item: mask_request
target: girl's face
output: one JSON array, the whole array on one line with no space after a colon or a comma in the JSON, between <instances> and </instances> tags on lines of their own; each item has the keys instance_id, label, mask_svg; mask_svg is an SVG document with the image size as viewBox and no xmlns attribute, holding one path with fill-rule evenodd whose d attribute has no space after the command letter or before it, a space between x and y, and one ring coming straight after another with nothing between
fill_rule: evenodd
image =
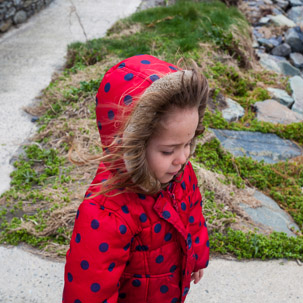
<instances>
[{"instance_id":1,"label":"girl's face","mask_svg":"<svg viewBox=\"0 0 303 303\"><path fill-rule=\"evenodd\" d=\"M179 172L185 162L186 163L190 153L190 146L191 142L194 137L196 129L198 125L199 117L197 108L184 109L174 108L163 117L158 130L155 135L152 136L148 143L146 151L146 157L149 168L161 183L166 183L172 180L175 175Z\"/></svg>"}]
</instances>

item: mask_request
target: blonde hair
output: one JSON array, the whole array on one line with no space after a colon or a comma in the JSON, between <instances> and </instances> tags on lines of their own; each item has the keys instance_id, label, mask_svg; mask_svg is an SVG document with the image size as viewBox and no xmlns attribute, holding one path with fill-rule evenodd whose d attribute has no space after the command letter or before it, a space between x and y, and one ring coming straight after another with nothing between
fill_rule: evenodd
<instances>
[{"instance_id":1,"label":"blonde hair","mask_svg":"<svg viewBox=\"0 0 303 303\"><path fill-rule=\"evenodd\" d=\"M204 129L202 122L208 98L208 84L206 79L199 71L195 65L192 69L180 71L174 73L168 74L151 84L139 98L137 103L129 116L125 119L120 130L113 139L111 144L106 148L107 152L102 155L100 159L112 173L112 177L100 184L94 184L101 187L100 193L105 194L118 189L118 194L122 192L132 192L150 194L155 194L168 185L160 183L149 169L146 159L146 149L149 139L156 133L163 118L172 108L185 109L197 108L199 116L199 121L198 126L195 132L195 138L199 135L203 133ZM191 147L190 157L193 154L195 146L194 141Z\"/></svg>"}]
</instances>

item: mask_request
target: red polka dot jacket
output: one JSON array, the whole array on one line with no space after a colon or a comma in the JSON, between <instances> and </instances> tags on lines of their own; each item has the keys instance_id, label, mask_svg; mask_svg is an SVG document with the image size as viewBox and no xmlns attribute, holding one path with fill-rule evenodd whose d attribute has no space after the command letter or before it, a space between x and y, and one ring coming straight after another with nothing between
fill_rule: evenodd
<instances>
[{"instance_id":1,"label":"red polka dot jacket","mask_svg":"<svg viewBox=\"0 0 303 303\"><path fill-rule=\"evenodd\" d=\"M184 302L190 287L191 273L208 266L209 248L207 229L202 213L202 199L197 183L197 179L189 161L182 174L164 190L153 196L133 193L123 193L110 197L102 195L90 195L97 187L89 187L86 197L78 209L69 249L66 257L63 303L117 303L171 303ZM167 74L176 71L178 67L148 55L142 55L129 58L119 63L108 71L101 82L96 101L97 122L102 142L107 144L119 126L115 119L119 107L109 105L118 104L130 108L135 104L136 97L155 81ZM100 183L112 175L101 162L93 183Z\"/></svg>"}]
</instances>

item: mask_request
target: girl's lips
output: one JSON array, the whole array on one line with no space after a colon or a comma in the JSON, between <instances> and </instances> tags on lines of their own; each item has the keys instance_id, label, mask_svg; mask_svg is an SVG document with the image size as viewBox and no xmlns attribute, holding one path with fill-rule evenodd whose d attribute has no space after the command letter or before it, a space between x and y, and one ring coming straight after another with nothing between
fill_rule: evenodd
<instances>
[{"instance_id":1,"label":"girl's lips","mask_svg":"<svg viewBox=\"0 0 303 303\"><path fill-rule=\"evenodd\" d=\"M175 171L177 172L169 173L167 174L173 175L177 175L179 171Z\"/></svg>"}]
</instances>

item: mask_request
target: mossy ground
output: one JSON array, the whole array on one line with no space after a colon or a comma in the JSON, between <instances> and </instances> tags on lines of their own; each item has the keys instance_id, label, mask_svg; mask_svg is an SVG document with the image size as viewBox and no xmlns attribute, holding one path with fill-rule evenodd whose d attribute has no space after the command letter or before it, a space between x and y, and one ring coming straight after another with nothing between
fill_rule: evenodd
<instances>
[{"instance_id":1,"label":"mossy ground","mask_svg":"<svg viewBox=\"0 0 303 303\"><path fill-rule=\"evenodd\" d=\"M100 82L107 69L126 57L142 53L147 53L176 64L180 58L195 60L208 79L214 98L220 93L237 101L245 108L245 115L239 122L227 123L215 107L209 107L205 116L205 127L268 132L275 133L283 138L291 139L299 145L303 146L303 123L295 123L287 126L258 122L251 109L251 104L269 97L265 87L271 86L287 89L287 78L262 70L255 59L251 45L249 24L236 8L229 8L220 2L178 1L175 6L156 8L137 13L116 23L108 32L106 37L82 43L74 43L69 46L66 67L62 73L56 74L50 84L44 91L39 105L26 110L38 118L39 131L15 163L16 170L12 174L12 187L0 197L1 242L12 244L24 242L40 249L45 254L63 256L67 249L76 211L99 163L85 160L88 155L100 154L99 137L95 123L95 95ZM302 159L271 165L256 162L247 158L236 158L222 150L214 138L203 144L198 145L194 161L197 171L204 168L204 179L215 179L216 187L206 184L200 187L204 195L204 213L209 224L212 251L224 254L232 254L240 258L303 258L303 237L287 238L285 234L275 233L271 235L264 233L233 206L233 201L249 186L255 187L274 198L289 213L303 230L303 203L302 199L303 173Z\"/></svg>"}]
</instances>

